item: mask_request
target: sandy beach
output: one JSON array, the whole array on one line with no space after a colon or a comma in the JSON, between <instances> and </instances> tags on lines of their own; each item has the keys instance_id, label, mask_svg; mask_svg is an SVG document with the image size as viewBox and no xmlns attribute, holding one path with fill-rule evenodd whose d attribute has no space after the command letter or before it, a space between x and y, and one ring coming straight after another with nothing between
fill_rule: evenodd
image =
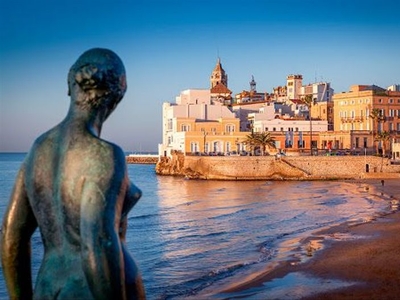
<instances>
[{"instance_id":1,"label":"sandy beach","mask_svg":"<svg viewBox=\"0 0 400 300\"><path fill-rule=\"evenodd\" d=\"M246 282L239 283L224 290L222 294L231 295L258 288L266 285L266 283L284 278L291 274L301 274L306 277L317 278L318 285L305 287L306 283L302 282L294 283L299 292L293 291L293 281L287 299L400 299L400 214L396 209L396 205L400 199L400 179L373 179L353 181L356 186L365 188L369 193L377 195L392 205L393 212L384 215L380 215L368 222L360 224L344 224L317 232L302 241L299 250L300 255ZM333 282L342 282L335 287ZM264 291L262 295L268 295L268 291ZM252 300L258 298L253 296Z\"/></svg>"}]
</instances>

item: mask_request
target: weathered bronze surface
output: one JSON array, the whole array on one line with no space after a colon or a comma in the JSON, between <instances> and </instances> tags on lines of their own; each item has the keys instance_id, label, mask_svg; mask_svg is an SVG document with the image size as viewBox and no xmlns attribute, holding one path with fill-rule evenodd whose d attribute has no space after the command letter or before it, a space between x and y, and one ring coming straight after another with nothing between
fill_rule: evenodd
<instances>
[{"instance_id":1,"label":"weathered bronze surface","mask_svg":"<svg viewBox=\"0 0 400 300\"><path fill-rule=\"evenodd\" d=\"M128 252L125 241L128 213L141 197L141 192L128 178L124 153L118 146L99 138L103 123L116 107L126 91L126 78L124 65L118 56L110 50L96 48L83 53L71 68L68 77L68 85L71 102L68 114L62 122L36 139L19 172L2 225L1 256L3 270L10 298L19 299L144 299L145 295L141 277L134 261ZM44 255L34 289L32 287L30 244L31 236L38 226L44 245Z\"/></svg>"}]
</instances>

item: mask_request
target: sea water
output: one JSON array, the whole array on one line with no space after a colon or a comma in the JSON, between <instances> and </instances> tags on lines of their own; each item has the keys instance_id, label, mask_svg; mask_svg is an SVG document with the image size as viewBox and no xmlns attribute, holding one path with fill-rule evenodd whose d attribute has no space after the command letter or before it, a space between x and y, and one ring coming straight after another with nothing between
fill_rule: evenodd
<instances>
[{"instance_id":1,"label":"sea water","mask_svg":"<svg viewBox=\"0 0 400 300\"><path fill-rule=\"evenodd\" d=\"M362 186L336 181L229 181L187 180L181 177L159 176L155 174L154 165L139 165L128 165L129 178L143 191L143 196L129 214L127 238L128 249L134 257L141 271L148 299L168 299L195 298L205 290L209 291L244 274L250 274L254 271L266 268L289 255L290 241L304 237L319 229L347 221L362 222L368 220L375 214L388 209L389 203L368 193ZM0 217L2 221L17 172L25 155L16 153L1 153L0 158ZM43 253L40 237L37 230L32 239L32 270L34 279L39 268ZM7 299L4 277L1 271L0 280L0 299Z\"/></svg>"}]
</instances>

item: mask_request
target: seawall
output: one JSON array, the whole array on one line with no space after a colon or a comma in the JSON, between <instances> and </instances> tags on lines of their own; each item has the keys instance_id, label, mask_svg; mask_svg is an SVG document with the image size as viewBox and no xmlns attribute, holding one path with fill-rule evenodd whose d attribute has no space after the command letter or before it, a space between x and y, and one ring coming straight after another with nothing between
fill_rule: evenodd
<instances>
[{"instance_id":1,"label":"seawall","mask_svg":"<svg viewBox=\"0 0 400 300\"><path fill-rule=\"evenodd\" d=\"M278 158L272 156L186 156L176 152L171 158L161 157L156 166L156 173L160 175L167 175L184 176L188 178L205 179L230 180L324 180L347 179L378 178L400 178L400 165L391 165L388 159L372 156L291 156Z\"/></svg>"}]
</instances>

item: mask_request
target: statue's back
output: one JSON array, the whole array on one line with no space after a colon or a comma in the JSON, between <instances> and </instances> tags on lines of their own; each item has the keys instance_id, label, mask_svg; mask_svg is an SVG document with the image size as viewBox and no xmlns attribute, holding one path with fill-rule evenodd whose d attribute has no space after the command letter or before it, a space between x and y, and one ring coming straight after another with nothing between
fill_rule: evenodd
<instances>
[{"instance_id":1,"label":"statue's back","mask_svg":"<svg viewBox=\"0 0 400 300\"><path fill-rule=\"evenodd\" d=\"M30 203L35 215L42 237L45 249L44 258L38 276L35 289L35 298L41 299L57 295L61 298L83 298L88 299L92 297L82 268L81 251L82 238L80 228L82 191L88 182L99 185L100 190L102 184L110 179L112 159L112 146L105 142L86 133L72 134L66 135L61 124L40 137L35 143L32 150L28 155L26 166L26 183Z\"/></svg>"}]
</instances>

